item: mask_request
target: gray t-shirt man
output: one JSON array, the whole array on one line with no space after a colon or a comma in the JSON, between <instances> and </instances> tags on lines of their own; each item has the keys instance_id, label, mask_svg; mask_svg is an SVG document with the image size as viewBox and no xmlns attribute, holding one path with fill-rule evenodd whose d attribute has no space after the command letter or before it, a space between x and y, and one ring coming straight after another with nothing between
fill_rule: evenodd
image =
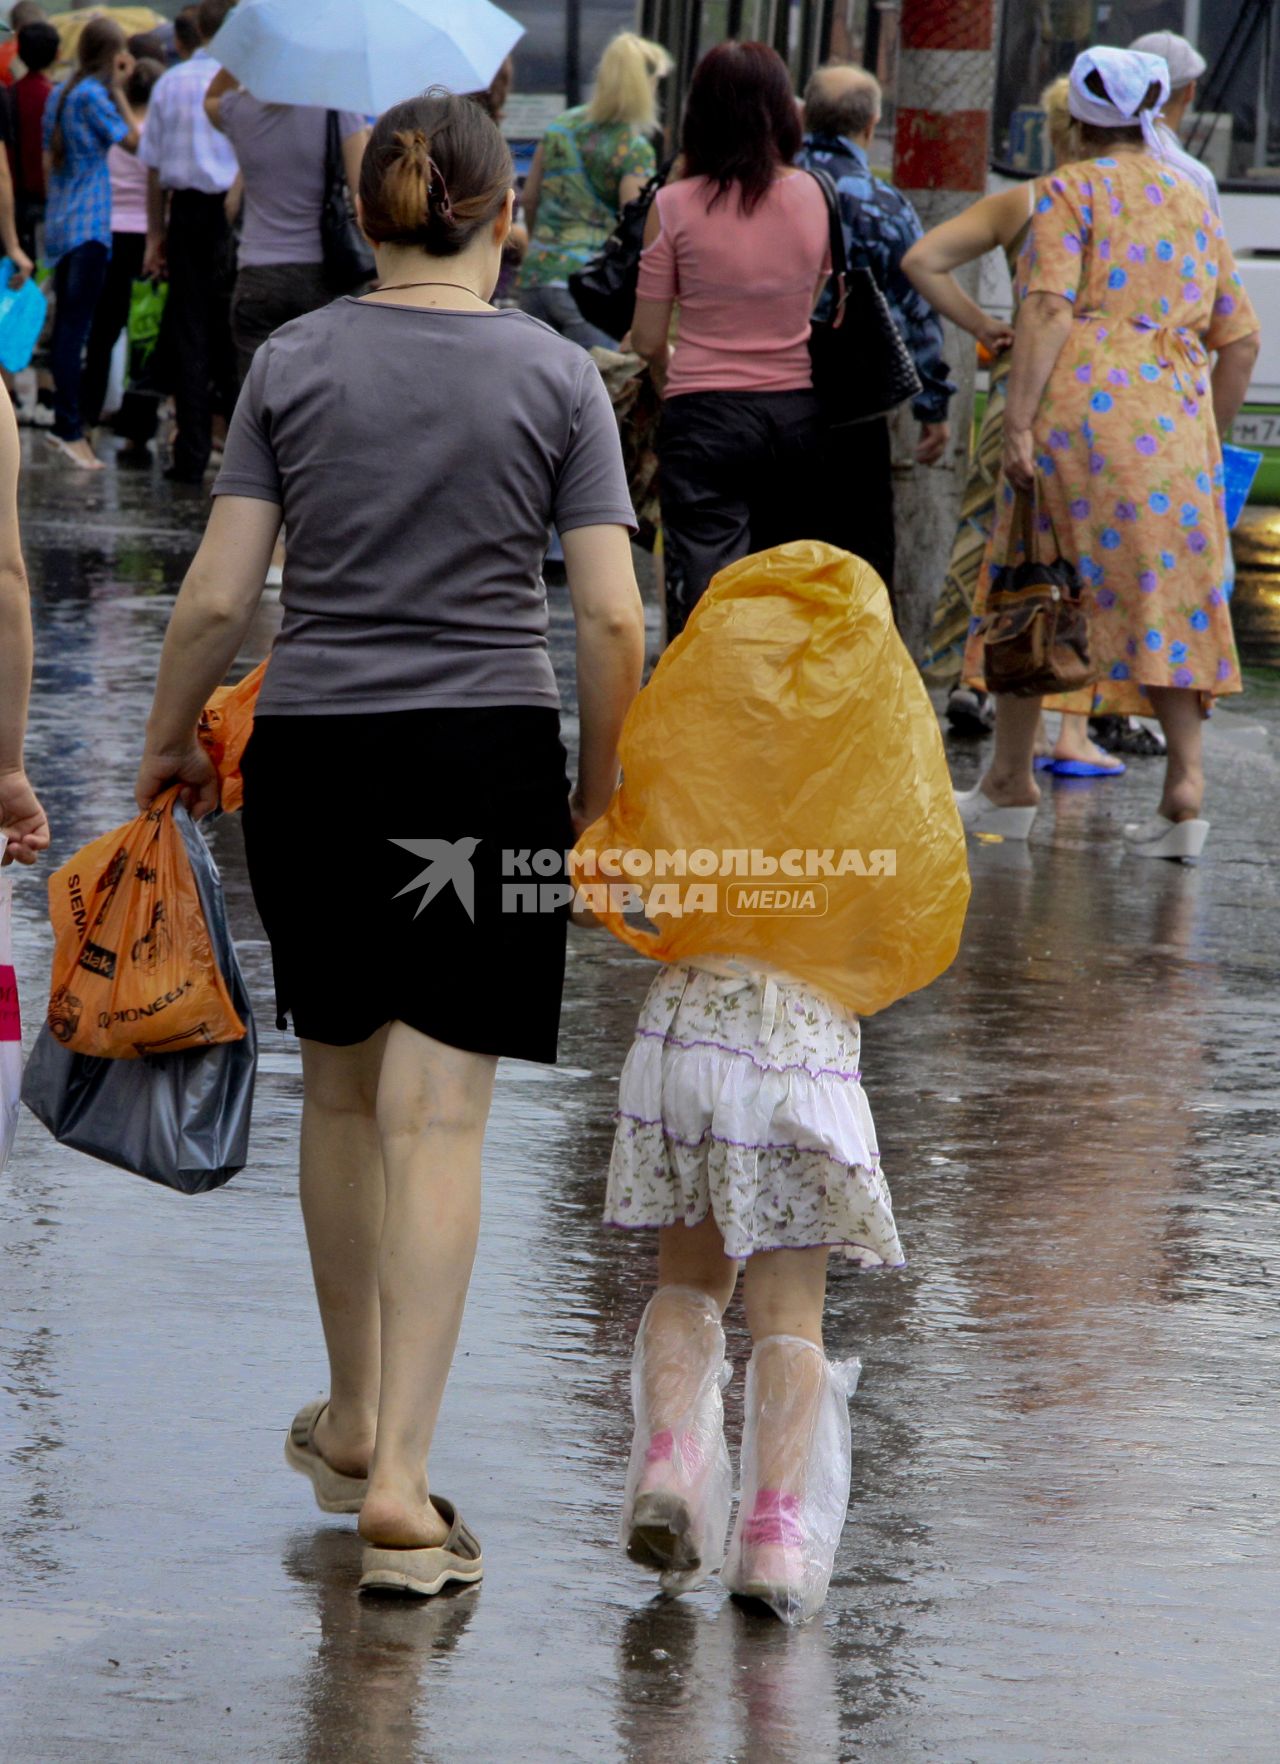
<instances>
[{"instance_id":1,"label":"gray t-shirt man","mask_svg":"<svg viewBox=\"0 0 1280 1764\"><path fill-rule=\"evenodd\" d=\"M561 533L592 524L635 527L616 422L597 368L587 353L521 312L448 311L345 298L279 328L257 352L235 412L214 494L257 497L281 506L288 534L282 601L284 616L257 705L258 714L306 715L475 706L560 705L547 645L548 611L541 571L552 523Z\"/></svg>"},{"instance_id":2,"label":"gray t-shirt man","mask_svg":"<svg viewBox=\"0 0 1280 1764\"><path fill-rule=\"evenodd\" d=\"M244 181L243 225L237 260L240 266L317 265L324 260L320 224L325 182L327 112L322 108L261 103L245 90L224 93L219 104L219 123L234 149ZM366 127L360 114L338 112L339 136L344 141Z\"/></svg>"}]
</instances>

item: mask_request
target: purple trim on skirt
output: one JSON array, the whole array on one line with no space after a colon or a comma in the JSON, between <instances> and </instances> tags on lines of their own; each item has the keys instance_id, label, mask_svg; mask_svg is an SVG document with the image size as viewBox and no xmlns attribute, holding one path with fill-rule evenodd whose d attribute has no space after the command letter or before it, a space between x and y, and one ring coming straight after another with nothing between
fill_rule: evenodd
<instances>
[{"instance_id":1,"label":"purple trim on skirt","mask_svg":"<svg viewBox=\"0 0 1280 1764\"><path fill-rule=\"evenodd\" d=\"M649 1119L620 1109L615 1111L615 1122L626 1120L643 1127L662 1129L664 1137L688 1149L697 1150L710 1141L737 1149L768 1152L787 1151L822 1157L846 1170L866 1170L874 1173L879 1168L879 1154L870 1165L849 1163L821 1147L801 1146L792 1141L782 1142L738 1142L707 1129L694 1141L674 1132L660 1120Z\"/></svg>"},{"instance_id":2,"label":"purple trim on skirt","mask_svg":"<svg viewBox=\"0 0 1280 1764\"><path fill-rule=\"evenodd\" d=\"M900 1270L908 1265L906 1258L897 1263L887 1263L875 1248L855 1240L821 1239L815 1243L758 1245L745 1256L737 1256L725 1249L726 1259L741 1261L749 1259L750 1255L777 1251L824 1247L829 1248L848 1248L863 1251L877 1260L872 1264L857 1264L858 1271L874 1273ZM606 1218L602 1222L606 1228L630 1231L642 1231L668 1229L687 1222L683 1216L658 1224L639 1223ZM695 1221L694 1227L704 1222L713 1212L710 1207Z\"/></svg>"},{"instance_id":3,"label":"purple trim on skirt","mask_svg":"<svg viewBox=\"0 0 1280 1764\"><path fill-rule=\"evenodd\" d=\"M860 1082L861 1075L860 1068L851 1074L834 1068L811 1069L805 1064L774 1065L758 1060L747 1050L705 1039L683 1040L667 1033L641 1027L636 1029L636 1038L655 1039L682 1050L706 1048L745 1058L759 1070L772 1073L801 1071L812 1078L832 1077L847 1082Z\"/></svg>"}]
</instances>

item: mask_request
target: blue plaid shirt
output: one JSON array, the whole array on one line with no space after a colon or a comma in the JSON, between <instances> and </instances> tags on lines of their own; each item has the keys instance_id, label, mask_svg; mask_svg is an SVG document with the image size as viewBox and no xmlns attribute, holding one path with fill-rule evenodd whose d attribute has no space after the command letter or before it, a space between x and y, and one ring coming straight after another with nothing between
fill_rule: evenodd
<instances>
[{"instance_id":1,"label":"blue plaid shirt","mask_svg":"<svg viewBox=\"0 0 1280 1764\"><path fill-rule=\"evenodd\" d=\"M51 265L77 247L95 241L111 246L111 192L107 161L108 148L128 135L128 127L104 84L96 78L86 78L69 90L63 85L50 94L44 110L43 141L48 151L59 112L66 155L61 167L53 169L49 183L45 224L46 258Z\"/></svg>"},{"instance_id":2,"label":"blue plaid shirt","mask_svg":"<svg viewBox=\"0 0 1280 1764\"><path fill-rule=\"evenodd\" d=\"M891 185L873 176L864 150L847 137L807 135L796 163L824 170L836 183L849 263L868 266L881 289L914 360L923 389L911 407L919 422L945 422L951 397L956 390L943 357L943 330L938 316L904 275L900 264L907 250L923 233L912 203Z\"/></svg>"}]
</instances>

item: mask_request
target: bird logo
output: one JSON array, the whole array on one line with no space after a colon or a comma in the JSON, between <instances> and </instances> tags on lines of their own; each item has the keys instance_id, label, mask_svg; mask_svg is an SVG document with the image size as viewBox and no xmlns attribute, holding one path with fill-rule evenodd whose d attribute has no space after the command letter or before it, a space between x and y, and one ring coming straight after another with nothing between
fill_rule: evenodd
<instances>
[{"instance_id":1,"label":"bird logo","mask_svg":"<svg viewBox=\"0 0 1280 1764\"><path fill-rule=\"evenodd\" d=\"M427 861L427 866L392 898L399 898L419 887L423 887L423 894L414 915L415 920L443 888L451 884L470 919L474 922L474 873L471 860L480 841L474 837L465 837L455 842L436 839L393 839L389 842Z\"/></svg>"}]
</instances>

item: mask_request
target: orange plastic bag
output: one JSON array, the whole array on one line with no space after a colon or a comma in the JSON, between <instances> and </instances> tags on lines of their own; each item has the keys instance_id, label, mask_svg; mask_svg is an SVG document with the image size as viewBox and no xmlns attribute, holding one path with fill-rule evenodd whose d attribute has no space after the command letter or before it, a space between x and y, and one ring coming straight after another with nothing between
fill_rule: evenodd
<instances>
[{"instance_id":1,"label":"orange plastic bag","mask_svg":"<svg viewBox=\"0 0 1280 1764\"><path fill-rule=\"evenodd\" d=\"M966 854L936 717L918 672L895 630L885 587L867 563L827 545L800 541L743 559L718 575L628 713L620 744L623 779L605 815L581 836L573 858L581 898L619 939L663 962L723 956L796 977L865 1016L928 984L950 964L959 944L970 889ZM627 920L626 884L639 891L655 932Z\"/></svg>"},{"instance_id":2,"label":"orange plastic bag","mask_svg":"<svg viewBox=\"0 0 1280 1764\"><path fill-rule=\"evenodd\" d=\"M145 814L88 844L49 879L50 914L56 938L48 1022L54 1037L74 1052L118 1059L240 1040L246 1034L214 957L189 860L174 821L177 786L165 791Z\"/></svg>"},{"instance_id":3,"label":"orange plastic bag","mask_svg":"<svg viewBox=\"0 0 1280 1764\"><path fill-rule=\"evenodd\" d=\"M197 733L201 744L208 753L218 773L220 785L220 808L227 813L237 812L243 804L243 782L239 764L252 731L256 703L267 666L265 659L237 684L216 689L202 713Z\"/></svg>"}]
</instances>

